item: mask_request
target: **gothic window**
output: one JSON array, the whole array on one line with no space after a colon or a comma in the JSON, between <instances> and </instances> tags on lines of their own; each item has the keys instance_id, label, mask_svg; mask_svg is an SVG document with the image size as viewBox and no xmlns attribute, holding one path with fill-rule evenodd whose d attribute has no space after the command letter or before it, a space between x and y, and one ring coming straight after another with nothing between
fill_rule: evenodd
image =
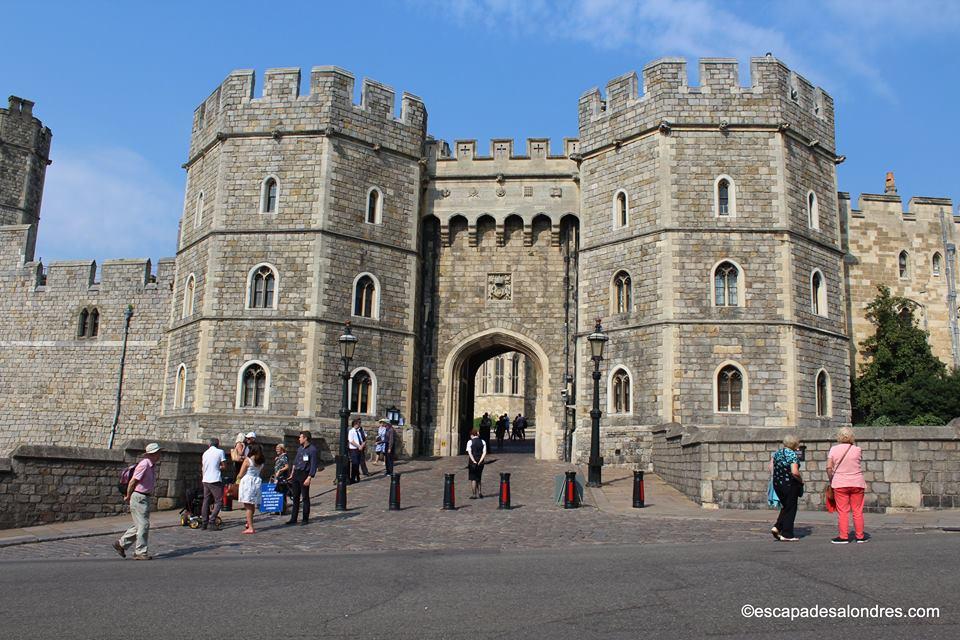
<instances>
[{"instance_id":1,"label":"gothic window","mask_svg":"<svg viewBox=\"0 0 960 640\"><path fill-rule=\"evenodd\" d=\"M494 359L494 394L500 394L504 393L504 359L501 355Z\"/></svg>"},{"instance_id":2,"label":"gothic window","mask_svg":"<svg viewBox=\"0 0 960 640\"><path fill-rule=\"evenodd\" d=\"M900 278L907 278L909 274L908 273L908 255L907 251L901 251L898 258L898 270Z\"/></svg>"},{"instance_id":3,"label":"gothic window","mask_svg":"<svg viewBox=\"0 0 960 640\"><path fill-rule=\"evenodd\" d=\"M350 409L352 413L363 414L371 414L375 412L374 399L374 379L371 373L365 369L360 369L355 371L352 377L350 389Z\"/></svg>"},{"instance_id":4,"label":"gothic window","mask_svg":"<svg viewBox=\"0 0 960 640\"><path fill-rule=\"evenodd\" d=\"M378 290L377 283L371 275L364 274L355 279L354 288L353 315L359 317L374 318L378 317L377 309L378 305Z\"/></svg>"},{"instance_id":5,"label":"gothic window","mask_svg":"<svg viewBox=\"0 0 960 640\"><path fill-rule=\"evenodd\" d=\"M97 337L99 328L99 313L96 307L90 309L86 308L81 310L78 324L77 337L84 338Z\"/></svg>"},{"instance_id":6,"label":"gothic window","mask_svg":"<svg viewBox=\"0 0 960 640\"><path fill-rule=\"evenodd\" d=\"M812 229L819 229L819 211L817 198L814 192L810 191L807 195L807 202L808 226Z\"/></svg>"},{"instance_id":7,"label":"gothic window","mask_svg":"<svg viewBox=\"0 0 960 640\"><path fill-rule=\"evenodd\" d=\"M816 413L817 417L828 417L830 414L830 386L829 377L825 370L820 370L816 377Z\"/></svg>"},{"instance_id":8,"label":"gothic window","mask_svg":"<svg viewBox=\"0 0 960 640\"><path fill-rule=\"evenodd\" d=\"M731 307L740 306L740 302L739 281L740 271L736 265L728 261L719 264L715 267L713 276L714 284L714 306L721 307Z\"/></svg>"},{"instance_id":9,"label":"gothic window","mask_svg":"<svg viewBox=\"0 0 960 640\"><path fill-rule=\"evenodd\" d=\"M627 193L623 190L618 190L615 196L614 203L614 226L617 228L626 226L629 222L629 205Z\"/></svg>"},{"instance_id":10,"label":"gothic window","mask_svg":"<svg viewBox=\"0 0 960 640\"><path fill-rule=\"evenodd\" d=\"M743 375L737 366L730 364L721 368L717 375L716 385L717 393L717 411L723 413L742 413Z\"/></svg>"},{"instance_id":11,"label":"gothic window","mask_svg":"<svg viewBox=\"0 0 960 640\"><path fill-rule=\"evenodd\" d=\"M514 395L519 395L520 364L520 355L515 353L511 361L511 393Z\"/></svg>"},{"instance_id":12,"label":"gothic window","mask_svg":"<svg viewBox=\"0 0 960 640\"><path fill-rule=\"evenodd\" d=\"M481 375L481 394L488 394L488 379L489 373L488 362L490 361L485 361L482 366Z\"/></svg>"},{"instance_id":13,"label":"gothic window","mask_svg":"<svg viewBox=\"0 0 960 640\"><path fill-rule=\"evenodd\" d=\"M614 276L612 296L613 298L612 312L615 314L626 313L630 311L632 307L632 288L630 275L624 271L620 271Z\"/></svg>"},{"instance_id":14,"label":"gothic window","mask_svg":"<svg viewBox=\"0 0 960 640\"><path fill-rule=\"evenodd\" d=\"M262 185L261 202L261 213L276 213L278 202L278 180L272 176L265 179Z\"/></svg>"},{"instance_id":15,"label":"gothic window","mask_svg":"<svg viewBox=\"0 0 960 640\"><path fill-rule=\"evenodd\" d=\"M200 227L202 223L203 212L204 202L204 194L202 190L198 195L196 203L195 212L194 227L195 229Z\"/></svg>"},{"instance_id":16,"label":"gothic window","mask_svg":"<svg viewBox=\"0 0 960 640\"><path fill-rule=\"evenodd\" d=\"M185 395L187 376L186 368L185 364L180 364L178 368L177 373L174 396L174 408L177 409L185 407Z\"/></svg>"},{"instance_id":17,"label":"gothic window","mask_svg":"<svg viewBox=\"0 0 960 640\"><path fill-rule=\"evenodd\" d=\"M736 195L734 181L728 176L722 175L716 178L714 185L715 190L714 197L714 213L715 217L732 217L736 215Z\"/></svg>"},{"instance_id":18,"label":"gothic window","mask_svg":"<svg viewBox=\"0 0 960 640\"><path fill-rule=\"evenodd\" d=\"M365 221L370 224L380 224L382 221L382 201L383 199L381 191L375 187L369 190L367 197L366 216Z\"/></svg>"},{"instance_id":19,"label":"gothic window","mask_svg":"<svg viewBox=\"0 0 960 640\"><path fill-rule=\"evenodd\" d=\"M629 374L626 370L620 368L615 370L611 378L610 401L610 413L615 414L624 414L631 413L631 382Z\"/></svg>"},{"instance_id":20,"label":"gothic window","mask_svg":"<svg viewBox=\"0 0 960 640\"><path fill-rule=\"evenodd\" d=\"M182 318L187 318L193 314L195 289L195 278L193 274L190 274L187 279L184 290L184 295L182 307Z\"/></svg>"},{"instance_id":21,"label":"gothic window","mask_svg":"<svg viewBox=\"0 0 960 640\"><path fill-rule=\"evenodd\" d=\"M942 268L942 259L941 254L938 252L934 254L932 260L932 272L934 277L940 277Z\"/></svg>"},{"instance_id":22,"label":"gothic window","mask_svg":"<svg viewBox=\"0 0 960 640\"><path fill-rule=\"evenodd\" d=\"M267 394L268 386L267 371L263 365L257 362L254 362L247 365L242 371L239 404L240 408L265 408L267 403Z\"/></svg>"},{"instance_id":23,"label":"gothic window","mask_svg":"<svg viewBox=\"0 0 960 640\"><path fill-rule=\"evenodd\" d=\"M250 276L249 285L248 308L255 309L276 309L276 284L277 278L275 270L269 265L264 264L255 267Z\"/></svg>"},{"instance_id":24,"label":"gothic window","mask_svg":"<svg viewBox=\"0 0 960 640\"><path fill-rule=\"evenodd\" d=\"M823 316L827 316L826 292L826 288L822 274L819 270L814 270L811 276L811 287L810 291L811 299L811 309L812 313Z\"/></svg>"}]
</instances>

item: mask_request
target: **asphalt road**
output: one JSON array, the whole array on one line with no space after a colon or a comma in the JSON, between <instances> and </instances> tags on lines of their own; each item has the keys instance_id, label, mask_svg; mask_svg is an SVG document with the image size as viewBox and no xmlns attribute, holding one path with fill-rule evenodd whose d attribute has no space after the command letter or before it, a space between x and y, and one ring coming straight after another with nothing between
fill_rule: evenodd
<instances>
[{"instance_id":1,"label":"asphalt road","mask_svg":"<svg viewBox=\"0 0 960 640\"><path fill-rule=\"evenodd\" d=\"M818 539L786 544L768 540L642 545L598 545L559 550L471 551L466 539L462 550L398 551L386 553L290 554L224 557L174 557L142 563L112 559L0 561L0 637L5 638L314 638L695 638L706 637L807 638L960 638L960 533L886 533L865 545L833 546ZM940 607L939 619L745 619L740 612L744 604L765 607L855 606Z\"/></svg>"}]
</instances>

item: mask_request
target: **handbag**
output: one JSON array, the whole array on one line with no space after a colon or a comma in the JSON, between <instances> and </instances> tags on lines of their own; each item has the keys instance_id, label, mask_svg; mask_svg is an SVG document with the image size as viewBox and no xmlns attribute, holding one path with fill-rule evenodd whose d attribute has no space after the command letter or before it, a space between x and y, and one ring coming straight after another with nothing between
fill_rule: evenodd
<instances>
[{"instance_id":1,"label":"handbag","mask_svg":"<svg viewBox=\"0 0 960 640\"><path fill-rule=\"evenodd\" d=\"M833 513L836 509L835 497L834 490L830 483L831 483L833 474L828 474L828 483L825 490L825 499L827 511ZM848 444L848 448L841 457L834 469L834 473L852 447L852 444Z\"/></svg>"}]
</instances>

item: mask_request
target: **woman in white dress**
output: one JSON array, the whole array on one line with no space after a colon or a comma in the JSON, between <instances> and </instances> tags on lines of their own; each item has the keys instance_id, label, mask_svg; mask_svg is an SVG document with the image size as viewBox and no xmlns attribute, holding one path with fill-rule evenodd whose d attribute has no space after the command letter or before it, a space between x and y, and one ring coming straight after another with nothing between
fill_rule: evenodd
<instances>
[{"instance_id":1,"label":"woman in white dress","mask_svg":"<svg viewBox=\"0 0 960 640\"><path fill-rule=\"evenodd\" d=\"M264 462L264 457L261 445L254 443L249 446L249 455L243 462L238 475L239 481L239 501L243 504L246 514L246 527L242 533L247 534L255 533L253 526L253 517L256 506L260 501L262 480L261 475Z\"/></svg>"}]
</instances>

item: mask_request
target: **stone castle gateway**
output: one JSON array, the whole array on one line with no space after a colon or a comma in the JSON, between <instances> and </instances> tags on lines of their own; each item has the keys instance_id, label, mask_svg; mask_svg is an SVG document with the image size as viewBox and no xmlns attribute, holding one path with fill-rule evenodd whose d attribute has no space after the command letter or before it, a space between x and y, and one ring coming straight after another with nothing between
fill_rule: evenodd
<instances>
[{"instance_id":1,"label":"stone castle gateway","mask_svg":"<svg viewBox=\"0 0 960 640\"><path fill-rule=\"evenodd\" d=\"M601 387L603 453L608 463L646 462L657 426L672 423L701 427L835 427L850 421L849 387L858 343L869 330L862 312L880 282L916 302L938 356L958 364L955 223L949 199L914 198L905 213L891 179L883 195L863 195L857 210L837 187L833 99L772 57L753 58L747 87L734 60L701 59L698 86L688 85L685 61L663 58L580 97L578 138L557 143L533 137L520 149L510 139L446 143L427 136L427 110L419 97L403 93L397 114L394 90L364 79L360 105L353 104L354 77L337 67L312 69L308 95L300 95L300 69L268 69L258 91L253 71L234 71L194 112L176 257L153 264L146 260L70 261L42 265L34 256L51 134L32 114L33 103L15 97L0 113L0 281L4 322L0 326L0 455L23 441L106 447L116 407L119 362L126 355L118 428L120 436L193 440L253 429L273 435L308 428L334 442L340 398L338 337L348 319L360 341L352 366L351 409L370 421L394 406L403 417L406 453L457 455L475 413L477 371L492 357L511 352L524 355L528 410L536 424L536 457L586 459L593 385L586 336L600 317L609 336Z\"/></svg>"}]
</instances>

